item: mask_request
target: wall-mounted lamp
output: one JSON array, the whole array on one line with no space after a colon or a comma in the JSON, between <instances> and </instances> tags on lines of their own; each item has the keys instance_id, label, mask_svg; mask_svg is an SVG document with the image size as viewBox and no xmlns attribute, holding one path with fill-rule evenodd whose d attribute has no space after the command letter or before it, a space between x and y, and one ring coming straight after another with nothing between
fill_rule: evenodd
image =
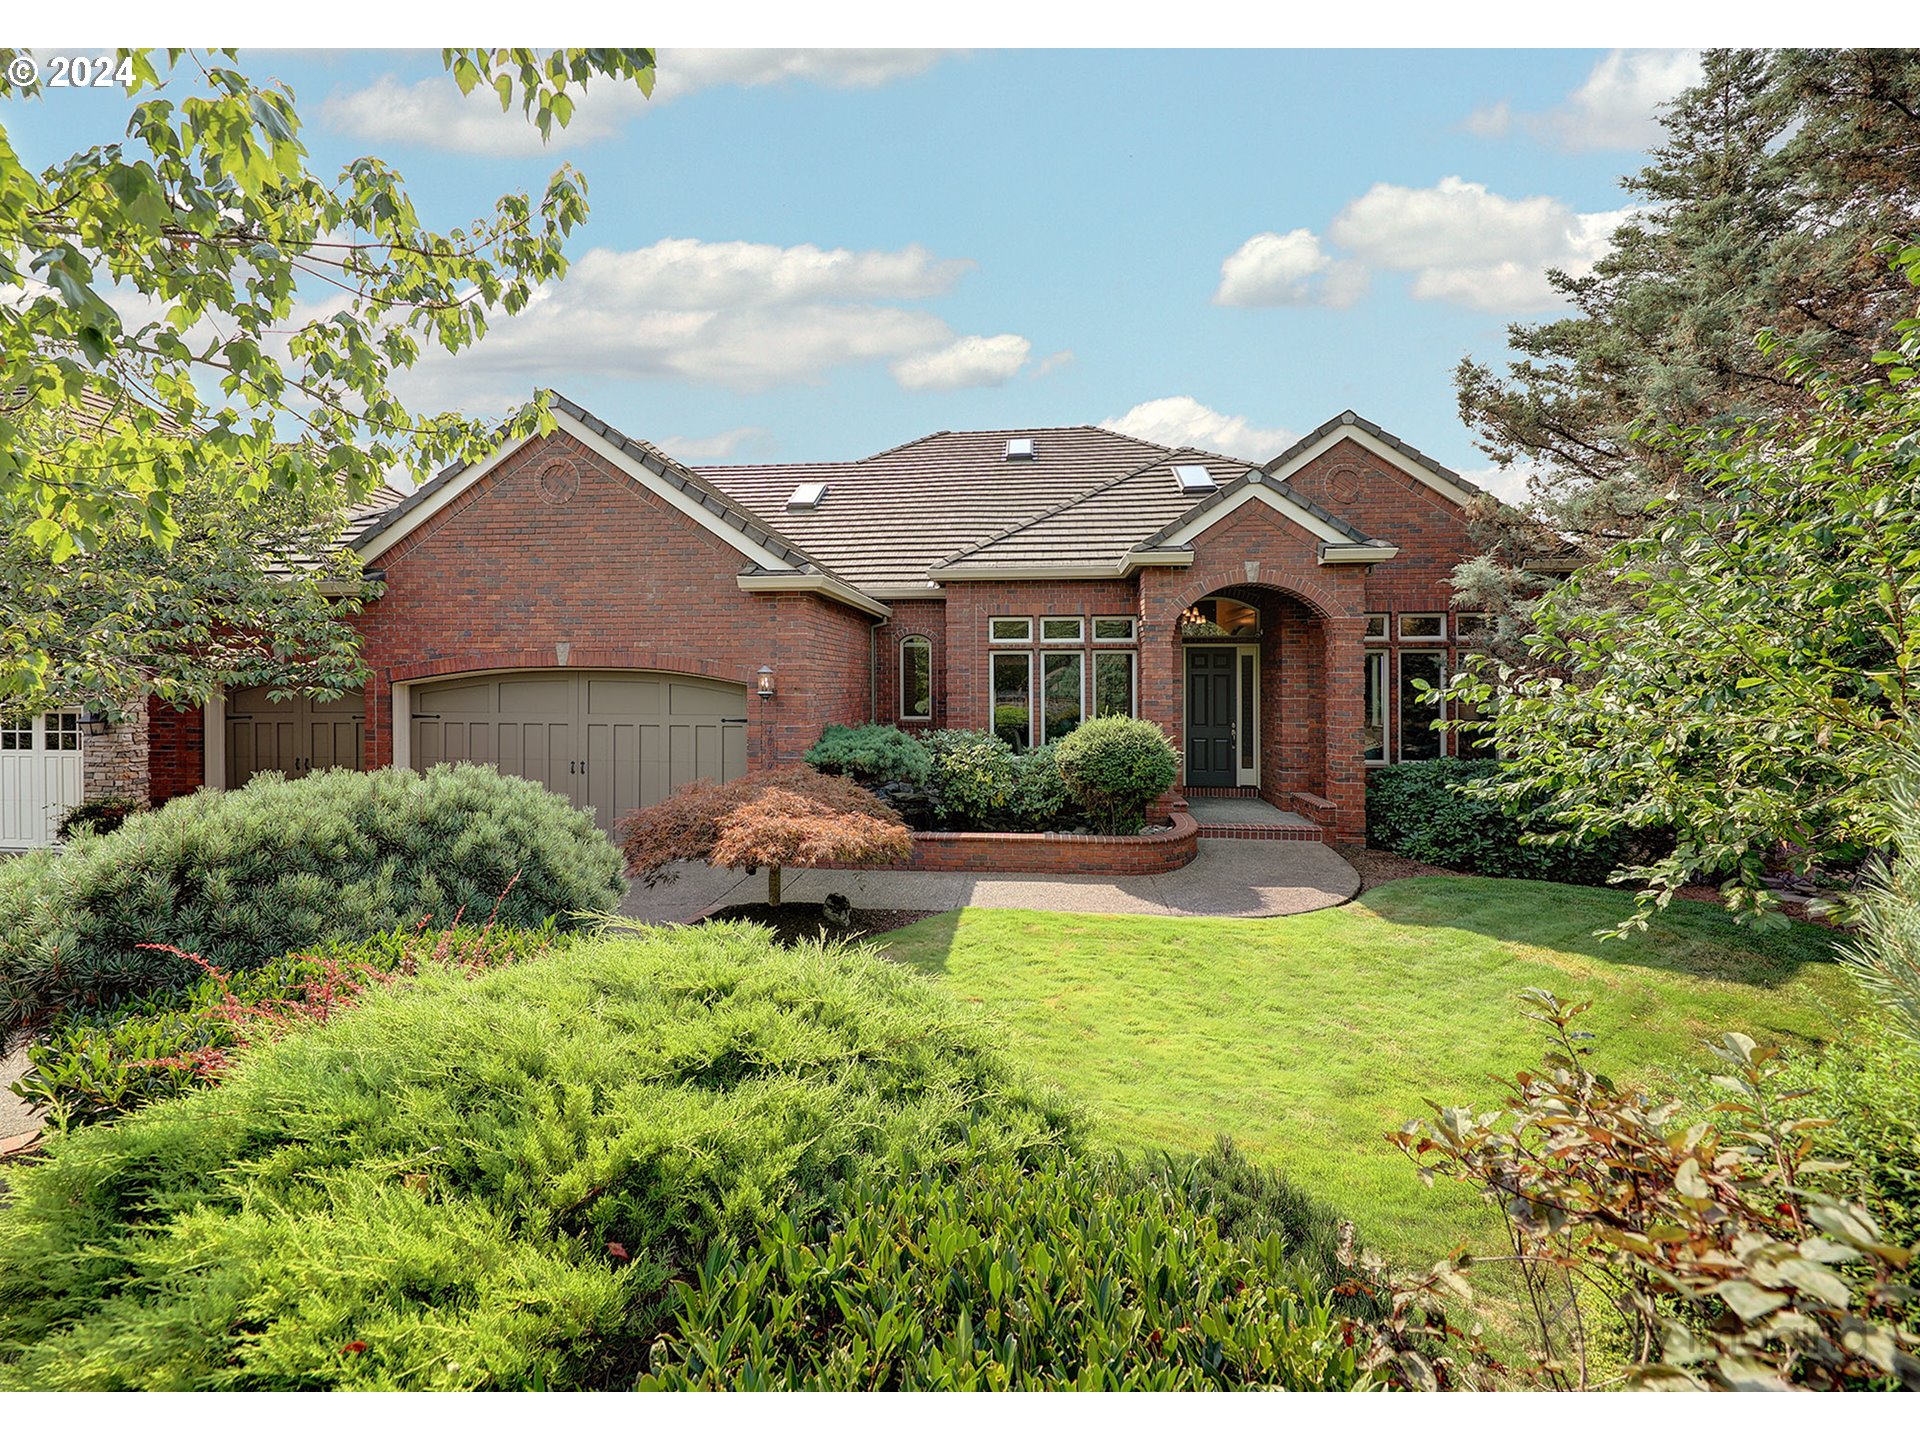
<instances>
[{"instance_id":1,"label":"wall-mounted lamp","mask_svg":"<svg viewBox=\"0 0 1920 1440\"><path fill-rule=\"evenodd\" d=\"M774 672L770 666L764 665L758 669L758 681L757 694L762 701L769 701L775 697Z\"/></svg>"},{"instance_id":2,"label":"wall-mounted lamp","mask_svg":"<svg viewBox=\"0 0 1920 1440\"><path fill-rule=\"evenodd\" d=\"M80 717L81 727L84 733L91 736L101 736L106 734L112 729L112 717L105 709L89 703L83 710Z\"/></svg>"}]
</instances>

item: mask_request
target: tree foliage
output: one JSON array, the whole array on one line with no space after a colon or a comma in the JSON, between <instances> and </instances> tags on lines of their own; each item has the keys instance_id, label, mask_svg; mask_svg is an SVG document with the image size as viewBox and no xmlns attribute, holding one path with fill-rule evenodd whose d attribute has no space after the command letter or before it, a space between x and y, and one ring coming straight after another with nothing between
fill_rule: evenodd
<instances>
[{"instance_id":1,"label":"tree foliage","mask_svg":"<svg viewBox=\"0 0 1920 1440\"><path fill-rule=\"evenodd\" d=\"M1647 505L1671 492L1694 496L1694 478L1675 454L1645 438L1647 432L1736 424L1805 410L1806 396L1755 344L1762 332L1773 335L1777 354L1810 362L1845 384L1870 378L1875 349L1911 303L1883 255L1910 237L1920 201L1920 50L1720 50L1703 53L1703 79L1674 100L1661 117L1666 139L1626 185L1635 205L1590 276L1551 276L1571 313L1541 323L1509 325L1505 365L1467 358L1455 372L1460 413L1495 462L1532 471L1535 503L1530 521L1488 514L1489 561L1462 571L1463 604L1500 613L1522 611L1531 591L1514 573L1546 551L1586 559L1647 528Z\"/></svg>"},{"instance_id":2,"label":"tree foliage","mask_svg":"<svg viewBox=\"0 0 1920 1440\"><path fill-rule=\"evenodd\" d=\"M630 813L616 827L630 874L650 885L675 878L670 866L684 862L704 862L728 868L768 868L769 904L779 905L783 869L905 862L911 853L912 836L895 811L854 781L799 765L774 768L727 782L696 782L666 800Z\"/></svg>"},{"instance_id":3,"label":"tree foliage","mask_svg":"<svg viewBox=\"0 0 1920 1440\"><path fill-rule=\"evenodd\" d=\"M1744 913L1768 908L1762 877L1772 848L1785 844L1805 869L1850 860L1893 837L1882 783L1920 702L1920 402L1920 332L1909 322L1881 380L1846 386L1790 360L1783 368L1803 389L1806 412L1723 431L1695 428L1662 441L1696 484L1701 498L1664 503L1646 534L1616 544L1593 567L1546 595L1534 609L1525 665L1486 659L1457 680L1451 694L1484 714L1506 768L1490 790L1541 827L1583 841L1623 829L1673 832L1671 851L1620 875L1647 883L1642 899L1661 904L1696 875L1721 879L1730 904ZM1920 250L1906 257L1920 279Z\"/></svg>"},{"instance_id":4,"label":"tree foliage","mask_svg":"<svg viewBox=\"0 0 1920 1440\"><path fill-rule=\"evenodd\" d=\"M1913 1252L1887 1240L1866 1208L1834 1188L1845 1164L1816 1157L1824 1118L1805 1115L1779 1083L1782 1065L1776 1049L1734 1033L1709 1048L1725 1070L1714 1118L1688 1122L1678 1101L1617 1083L1591 1068L1592 1036L1575 1028L1588 1005L1529 990L1530 1011L1553 1035L1541 1067L1514 1076L1500 1109L1433 1106L1433 1118L1409 1122L1392 1140L1418 1164L1423 1181L1445 1178L1480 1186L1505 1220L1511 1249L1504 1257L1457 1256L1434 1271L1433 1281L1465 1291L1461 1272L1486 1261L1514 1263L1523 1279L1541 1380L1554 1388L1603 1388L1620 1382L1660 1389L1920 1388L1920 1339L1901 1324ZM1620 1326L1628 1338L1622 1374L1609 1371L1605 1335Z\"/></svg>"},{"instance_id":5,"label":"tree foliage","mask_svg":"<svg viewBox=\"0 0 1920 1440\"><path fill-rule=\"evenodd\" d=\"M55 600L71 586L66 564L98 575L115 547L142 537L165 551L191 533L195 487L207 486L210 504L248 508L264 495L360 500L388 473L425 474L492 449L501 431L489 420L413 409L394 391L395 379L430 349L456 353L479 340L493 316L521 311L539 285L565 273L564 240L587 216L585 179L562 165L539 197L509 193L471 223L440 230L421 217L396 170L374 157L356 158L330 177L311 168L291 90L244 74L233 51L121 51L131 75L127 132L39 169L28 167L0 126L0 519L46 561L40 591ZM566 121L588 80L652 87L650 50L448 50L444 60L463 89L486 86L546 131ZM27 635L0 657L0 693L41 695L61 637ZM538 396L505 420L505 434L522 436L550 423ZM0 50L0 100L32 100L40 88L8 79Z\"/></svg>"}]
</instances>

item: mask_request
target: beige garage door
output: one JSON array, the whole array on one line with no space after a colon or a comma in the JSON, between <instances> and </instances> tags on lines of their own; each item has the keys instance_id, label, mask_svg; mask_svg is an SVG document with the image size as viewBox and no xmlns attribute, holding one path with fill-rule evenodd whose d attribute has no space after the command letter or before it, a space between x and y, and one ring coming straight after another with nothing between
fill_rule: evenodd
<instances>
[{"instance_id":1,"label":"beige garage door","mask_svg":"<svg viewBox=\"0 0 1920 1440\"><path fill-rule=\"evenodd\" d=\"M477 760L540 783L593 812L604 831L631 810L666 798L675 788L696 779L732 779L746 773L746 687L659 673L532 671L447 681L416 687L412 698L411 753L416 769L447 761Z\"/></svg>"},{"instance_id":2,"label":"beige garage door","mask_svg":"<svg viewBox=\"0 0 1920 1440\"><path fill-rule=\"evenodd\" d=\"M256 687L229 692L226 705L227 787L238 788L256 773L273 770L293 778L315 770L336 768L363 769L364 696L361 690L352 690L333 700L318 700L303 696L281 701L270 701L268 688Z\"/></svg>"}]
</instances>

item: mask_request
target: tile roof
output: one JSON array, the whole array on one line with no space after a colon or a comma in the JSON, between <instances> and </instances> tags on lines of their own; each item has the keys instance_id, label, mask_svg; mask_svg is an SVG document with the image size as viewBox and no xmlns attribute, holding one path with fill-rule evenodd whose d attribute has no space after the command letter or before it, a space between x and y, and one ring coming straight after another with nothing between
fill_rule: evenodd
<instances>
[{"instance_id":1,"label":"tile roof","mask_svg":"<svg viewBox=\"0 0 1920 1440\"><path fill-rule=\"evenodd\" d=\"M1488 492L1400 438L1355 412L1349 409L1332 418L1294 443L1263 467L1270 471L1281 469L1330 434L1342 427L1352 425L1473 495L1484 495Z\"/></svg>"}]
</instances>

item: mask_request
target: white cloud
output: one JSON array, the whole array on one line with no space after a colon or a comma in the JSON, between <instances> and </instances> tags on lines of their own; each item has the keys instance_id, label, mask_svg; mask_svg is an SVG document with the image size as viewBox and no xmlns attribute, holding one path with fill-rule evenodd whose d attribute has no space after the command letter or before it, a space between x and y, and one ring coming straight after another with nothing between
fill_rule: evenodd
<instances>
[{"instance_id":1,"label":"white cloud","mask_svg":"<svg viewBox=\"0 0 1920 1440\"><path fill-rule=\"evenodd\" d=\"M748 426L728 430L714 435L702 437L669 436L656 442L661 450L678 460L694 462L716 462L729 460L744 450L760 453L767 449L771 436L764 427Z\"/></svg>"},{"instance_id":2,"label":"white cloud","mask_svg":"<svg viewBox=\"0 0 1920 1440\"><path fill-rule=\"evenodd\" d=\"M1283 234L1268 232L1254 235L1222 263L1220 284L1213 298L1216 304L1239 307L1314 305L1342 308L1355 302L1365 291L1368 279L1364 267L1330 256L1311 230L1298 228Z\"/></svg>"},{"instance_id":3,"label":"white cloud","mask_svg":"<svg viewBox=\"0 0 1920 1440\"><path fill-rule=\"evenodd\" d=\"M1524 505L1529 497L1529 482L1533 473L1529 468L1491 466L1459 472L1463 478L1511 504Z\"/></svg>"},{"instance_id":4,"label":"white cloud","mask_svg":"<svg viewBox=\"0 0 1920 1440\"><path fill-rule=\"evenodd\" d=\"M892 302L924 299L950 290L973 262L941 259L917 245L893 252L671 239L629 252L598 248L581 257L565 278L542 287L521 315L497 317L482 341L457 357L429 354L407 393L454 394L526 390L566 372L624 378L661 378L755 390L796 383L819 383L835 367L868 363L920 362L896 374L911 389L1001 383L1025 361L1029 342L1016 335L959 338L938 315Z\"/></svg>"},{"instance_id":5,"label":"white cloud","mask_svg":"<svg viewBox=\"0 0 1920 1440\"><path fill-rule=\"evenodd\" d=\"M902 388L917 391L944 391L1004 384L1026 364L1032 347L1028 339L1011 333L994 336L965 336L934 352L898 359L889 368Z\"/></svg>"},{"instance_id":6,"label":"white cloud","mask_svg":"<svg viewBox=\"0 0 1920 1440\"><path fill-rule=\"evenodd\" d=\"M1545 278L1549 267L1584 276L1607 250L1612 232L1632 211L1576 212L1564 202L1544 195L1512 200L1455 176L1423 190L1380 182L1341 211L1329 228L1328 237L1368 265L1412 273L1415 298L1441 300L1491 312L1534 311L1552 308L1560 302Z\"/></svg>"},{"instance_id":7,"label":"white cloud","mask_svg":"<svg viewBox=\"0 0 1920 1440\"><path fill-rule=\"evenodd\" d=\"M1517 128L1570 150L1647 148L1662 139L1658 108L1701 79L1702 70L1696 50L1614 50L1597 62L1585 81L1556 108L1545 112L1515 112L1507 100L1478 109L1466 119L1465 128L1476 135L1498 137Z\"/></svg>"},{"instance_id":8,"label":"white cloud","mask_svg":"<svg viewBox=\"0 0 1920 1440\"><path fill-rule=\"evenodd\" d=\"M1192 447L1264 464L1299 438L1294 431L1256 426L1244 416L1229 416L1210 408L1190 396L1172 396L1139 403L1123 414L1100 422L1106 428L1174 447Z\"/></svg>"},{"instance_id":9,"label":"white cloud","mask_svg":"<svg viewBox=\"0 0 1920 1440\"><path fill-rule=\"evenodd\" d=\"M651 100L630 83L604 79L590 81L575 98L575 110L568 127L555 129L548 143L516 104L503 113L496 95L484 85L463 96L449 75L440 75L407 84L389 73L363 88L329 96L320 106L320 120L328 127L360 139L498 156L534 154L606 140L650 109L717 85L749 89L794 81L839 89L873 88L922 73L951 52L935 50L790 50L664 49L659 52L655 87Z\"/></svg>"}]
</instances>

